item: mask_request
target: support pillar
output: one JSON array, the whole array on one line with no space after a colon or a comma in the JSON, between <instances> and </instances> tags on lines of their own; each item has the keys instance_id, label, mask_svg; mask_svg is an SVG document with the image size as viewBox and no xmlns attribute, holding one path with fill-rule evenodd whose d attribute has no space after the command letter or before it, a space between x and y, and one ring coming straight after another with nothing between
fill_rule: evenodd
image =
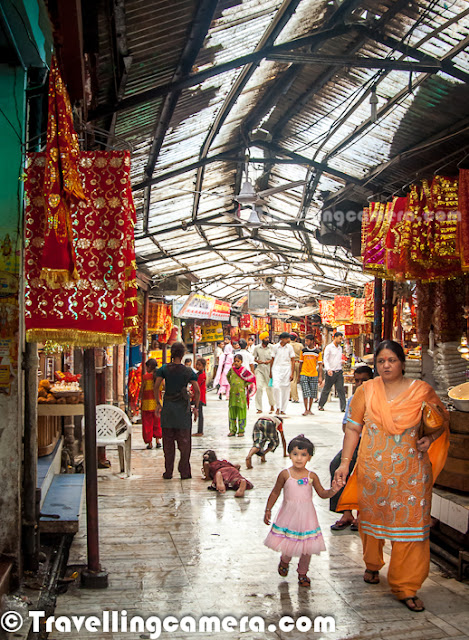
<instances>
[{"instance_id":1,"label":"support pillar","mask_svg":"<svg viewBox=\"0 0 469 640\"><path fill-rule=\"evenodd\" d=\"M38 383L38 354L37 343L25 343L25 387L24 444L23 489L23 534L24 568L33 572L37 571L39 564L38 556L39 552L39 530L38 526L39 512L37 493L37 459L38 455L37 432L37 405Z\"/></svg>"},{"instance_id":2,"label":"support pillar","mask_svg":"<svg viewBox=\"0 0 469 640\"><path fill-rule=\"evenodd\" d=\"M92 347L84 350L84 361L85 427L85 462L86 484L87 532L87 569L82 572L81 583L83 587L94 588L106 588L108 584L108 574L101 569L99 554L98 500L97 473L97 448L96 425L96 383L95 352Z\"/></svg>"},{"instance_id":3,"label":"support pillar","mask_svg":"<svg viewBox=\"0 0 469 640\"><path fill-rule=\"evenodd\" d=\"M383 336L383 340L392 340L393 316L393 311L394 307L393 303L394 289L394 281L386 281L385 288L384 316Z\"/></svg>"},{"instance_id":4,"label":"support pillar","mask_svg":"<svg viewBox=\"0 0 469 640\"><path fill-rule=\"evenodd\" d=\"M382 278L375 278L374 285L374 340L373 349L375 353L379 344L382 340Z\"/></svg>"}]
</instances>

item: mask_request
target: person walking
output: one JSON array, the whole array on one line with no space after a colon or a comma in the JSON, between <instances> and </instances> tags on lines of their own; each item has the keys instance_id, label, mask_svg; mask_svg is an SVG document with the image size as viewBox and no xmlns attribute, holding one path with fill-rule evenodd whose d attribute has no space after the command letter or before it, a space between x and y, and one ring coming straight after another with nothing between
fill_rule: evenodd
<instances>
[{"instance_id":1,"label":"person walking","mask_svg":"<svg viewBox=\"0 0 469 640\"><path fill-rule=\"evenodd\" d=\"M230 342L228 340L225 345L223 353L219 360L216 376L214 382L214 386L217 387L217 393L220 400L222 399L222 395L225 394L225 397L228 398L229 392L229 383L227 379L227 374L231 369L233 361L233 348Z\"/></svg>"},{"instance_id":2,"label":"person walking","mask_svg":"<svg viewBox=\"0 0 469 640\"><path fill-rule=\"evenodd\" d=\"M159 392L163 379L165 383L165 392L162 405L158 402L156 408L156 416L161 418L161 423L163 438L163 448L165 463L164 479L171 479L173 475L176 443L180 452L180 459L178 468L182 480L191 478L190 456L191 452L191 432L192 424L191 403L187 387L190 382L193 390L193 412L194 420L197 420L200 391L195 372L190 368L181 363L186 351L185 343L177 342L171 346L171 363L164 365L155 371L154 397L159 398Z\"/></svg>"},{"instance_id":3,"label":"person walking","mask_svg":"<svg viewBox=\"0 0 469 640\"><path fill-rule=\"evenodd\" d=\"M299 403L298 389L298 385L300 378L300 357L302 352L303 346L296 333L290 333L291 344L295 354L295 360L293 376L293 380L291 381L290 392L290 400L294 403Z\"/></svg>"},{"instance_id":4,"label":"person walking","mask_svg":"<svg viewBox=\"0 0 469 640\"><path fill-rule=\"evenodd\" d=\"M235 344L234 349L234 356L239 355L242 360L243 367L249 370L254 374L254 359L252 355L247 348L248 344L246 340L240 339L238 343Z\"/></svg>"},{"instance_id":5,"label":"person walking","mask_svg":"<svg viewBox=\"0 0 469 640\"><path fill-rule=\"evenodd\" d=\"M417 593L428 575L430 564L430 539L432 487L445 463L449 446L449 415L435 391L427 382L405 378L405 355L402 346L395 341L385 340L378 347L375 354L375 368L379 376L363 383L354 394L350 406L350 415L347 422L340 465L335 473L335 479L341 487L345 485L354 451L361 436L356 467L347 484L338 505L338 510L359 509L358 525L363 547L363 557L366 568L363 578L369 584L380 583L379 571L384 566L383 551L386 538L392 545L387 580L395 597L414 613L424 611L425 607Z\"/></svg>"},{"instance_id":6,"label":"person walking","mask_svg":"<svg viewBox=\"0 0 469 640\"><path fill-rule=\"evenodd\" d=\"M253 354L254 360L257 365L255 371L257 390L255 400L258 415L263 412L263 392L266 391L271 413L273 413L275 404L273 390L269 384L271 375L270 372L270 366L273 356L272 346L269 342L269 336L268 332L260 333L261 344L256 346Z\"/></svg>"},{"instance_id":7,"label":"person walking","mask_svg":"<svg viewBox=\"0 0 469 640\"><path fill-rule=\"evenodd\" d=\"M319 348L315 347L314 336L310 334L305 337L305 346L302 350L300 358L300 379L305 409L303 416L314 415L311 410L313 401L317 399L318 391L318 385L322 384L323 376L323 371L322 354Z\"/></svg>"},{"instance_id":8,"label":"person walking","mask_svg":"<svg viewBox=\"0 0 469 640\"><path fill-rule=\"evenodd\" d=\"M290 342L290 333L284 332L279 335L280 341L273 346L274 355L271 364L271 372L272 382L276 404L276 411L277 415L286 415L286 410L288 403L290 391L290 384L293 378L295 358L295 354Z\"/></svg>"},{"instance_id":9,"label":"person walking","mask_svg":"<svg viewBox=\"0 0 469 640\"><path fill-rule=\"evenodd\" d=\"M325 373L324 378L324 384L318 406L318 411L324 411L324 406L328 399L329 394L333 385L339 397L341 411L345 413L346 403L342 365L343 350L341 345L343 334L339 332L335 332L333 336L333 341L325 347L323 357L324 369Z\"/></svg>"}]
</instances>

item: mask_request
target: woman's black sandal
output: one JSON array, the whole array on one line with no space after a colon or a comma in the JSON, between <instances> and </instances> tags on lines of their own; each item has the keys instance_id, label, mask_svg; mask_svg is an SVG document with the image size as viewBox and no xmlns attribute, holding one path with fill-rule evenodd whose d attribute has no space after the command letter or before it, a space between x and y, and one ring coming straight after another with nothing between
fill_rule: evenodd
<instances>
[{"instance_id":1,"label":"woman's black sandal","mask_svg":"<svg viewBox=\"0 0 469 640\"><path fill-rule=\"evenodd\" d=\"M377 584L380 582L379 575L379 571L366 569L364 573L364 577L363 578L366 583L371 584ZM367 575L371 577L368 577L367 579Z\"/></svg>"},{"instance_id":2,"label":"woman's black sandal","mask_svg":"<svg viewBox=\"0 0 469 640\"><path fill-rule=\"evenodd\" d=\"M415 612L421 612L425 611L425 608L422 602L422 606L420 607L417 606L416 601L420 599L416 596L412 596L414 597L408 597L400 600L400 602L404 604L410 611ZM414 605L414 607L413 607L409 605L410 601L412 601Z\"/></svg>"}]
</instances>

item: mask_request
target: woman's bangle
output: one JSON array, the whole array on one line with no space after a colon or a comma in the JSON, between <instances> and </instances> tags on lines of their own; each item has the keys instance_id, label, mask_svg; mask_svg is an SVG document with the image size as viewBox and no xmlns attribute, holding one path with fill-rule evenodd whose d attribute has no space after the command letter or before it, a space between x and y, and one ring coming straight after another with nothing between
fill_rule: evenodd
<instances>
[{"instance_id":1,"label":"woman's bangle","mask_svg":"<svg viewBox=\"0 0 469 640\"><path fill-rule=\"evenodd\" d=\"M346 457L341 457L341 461L346 460L350 460L350 458Z\"/></svg>"},{"instance_id":2,"label":"woman's bangle","mask_svg":"<svg viewBox=\"0 0 469 640\"><path fill-rule=\"evenodd\" d=\"M265 512L271 512L271 509L267 509L266 507Z\"/></svg>"}]
</instances>

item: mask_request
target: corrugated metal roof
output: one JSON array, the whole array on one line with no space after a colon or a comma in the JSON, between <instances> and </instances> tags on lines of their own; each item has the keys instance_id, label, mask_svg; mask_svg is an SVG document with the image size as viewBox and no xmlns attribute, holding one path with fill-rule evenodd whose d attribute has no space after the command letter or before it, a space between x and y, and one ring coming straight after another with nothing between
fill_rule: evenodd
<instances>
[{"instance_id":1,"label":"corrugated metal roof","mask_svg":"<svg viewBox=\"0 0 469 640\"><path fill-rule=\"evenodd\" d=\"M410 89L408 72L360 68L350 65L291 63L260 59L248 66L232 68L181 91L169 122L155 166L149 204L148 227L144 226L144 189L134 191L137 209L136 246L139 259L160 280L168 275L190 271L199 278L198 288L221 297L237 297L244 287L257 285L265 275L275 275L275 295L303 303L320 294L359 289L369 278L344 248L323 246L316 238L324 194L346 194L346 198L365 202L366 196L381 191L390 194L425 166L469 144L469 134L465 129L469 91L459 70L469 74L468 36L469 14L467 0L359 1L345 0L340 4L321 0L220 0L192 71L196 74L255 52L276 32L275 46L331 28L337 31L312 47L312 52L327 56L352 56L416 62L423 55L455 64L435 74L412 72ZM126 41L132 60L123 98L169 83L179 64L198 6L196 0L154 0L124 0ZM132 179L135 185L144 181L155 130L165 100L161 96L116 114L115 133L133 146ZM312 194L301 186L266 197L262 228L241 227L233 197L241 187L243 154L249 145L252 158L273 158L270 164L249 165L249 177L262 180L263 189L299 180L315 181ZM100 27L99 103L108 103L115 77L108 20L101 15ZM250 130L260 127L268 132L269 152L249 142ZM378 99L378 122L370 122L369 91L374 85ZM224 152L228 158L206 163L203 169L182 169ZM460 127L463 131L435 145L412 151L430 139L451 135ZM305 158L301 164L287 164L277 160L293 152ZM308 169L307 162L326 163L332 172ZM293 53L309 53L310 47L291 48ZM302 229L285 228L301 218ZM193 192L197 184L202 192L199 199Z\"/></svg>"}]
</instances>

